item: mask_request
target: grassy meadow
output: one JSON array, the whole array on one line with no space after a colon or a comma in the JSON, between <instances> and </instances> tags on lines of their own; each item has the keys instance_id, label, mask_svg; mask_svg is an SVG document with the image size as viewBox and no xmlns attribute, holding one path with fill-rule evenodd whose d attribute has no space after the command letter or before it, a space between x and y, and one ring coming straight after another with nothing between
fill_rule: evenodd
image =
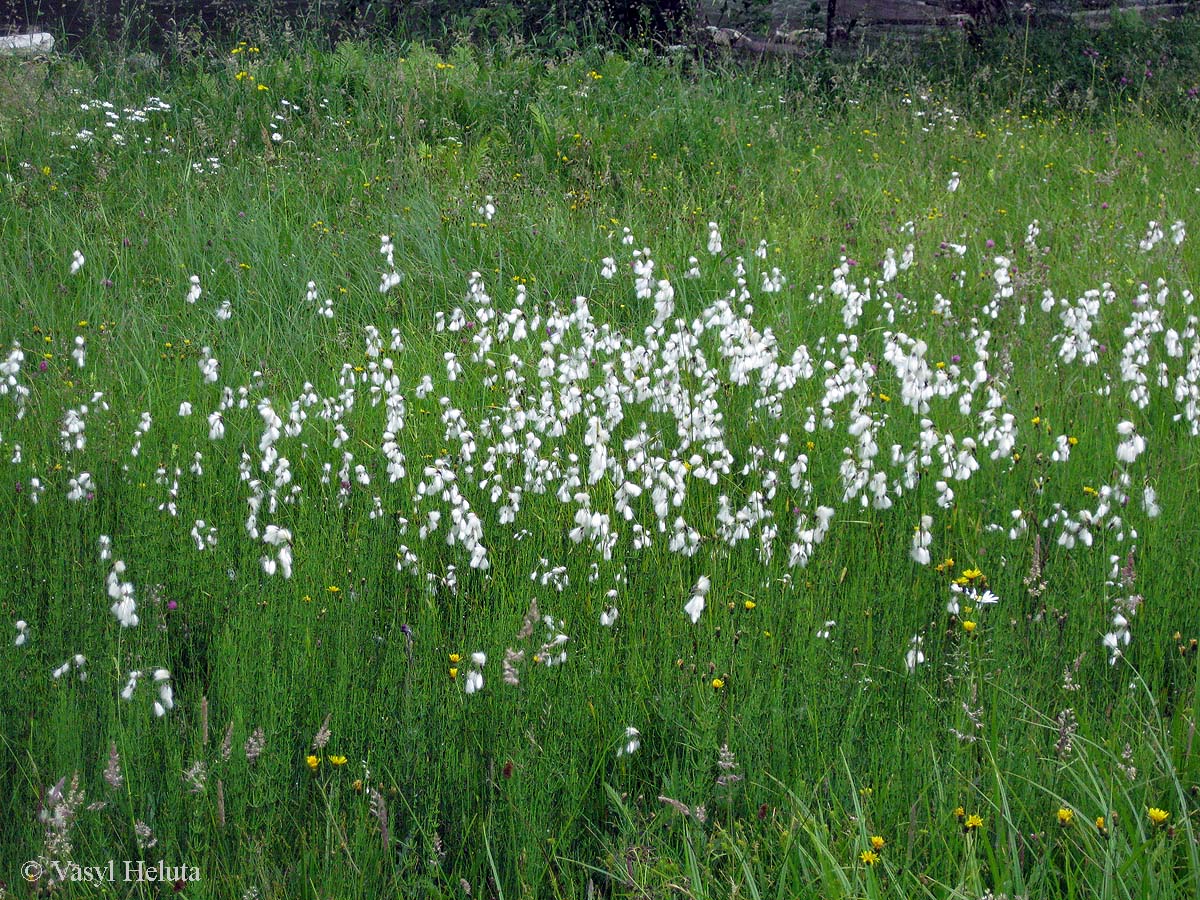
<instances>
[{"instance_id":1,"label":"grassy meadow","mask_svg":"<svg viewBox=\"0 0 1200 900\"><path fill-rule=\"evenodd\" d=\"M884 63L749 68L602 50L549 57L510 47L343 44L330 51L263 34L157 70L111 62L0 60L0 652L0 896L368 899L372 897L1181 898L1200 892L1200 746L1195 746L1200 626L1195 600L1200 417L1200 178L1196 96L1151 100L1136 83L1093 108L1056 103L1022 62L990 72L990 95ZM123 881L124 860L144 860L162 880Z\"/></svg>"}]
</instances>

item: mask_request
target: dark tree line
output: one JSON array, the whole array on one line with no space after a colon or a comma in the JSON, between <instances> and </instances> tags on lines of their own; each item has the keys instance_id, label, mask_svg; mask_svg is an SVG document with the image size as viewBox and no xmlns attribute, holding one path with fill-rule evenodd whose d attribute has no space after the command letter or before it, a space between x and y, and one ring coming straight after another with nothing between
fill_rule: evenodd
<instances>
[{"instance_id":1,"label":"dark tree line","mask_svg":"<svg viewBox=\"0 0 1200 900\"><path fill-rule=\"evenodd\" d=\"M599 35L614 34L626 38L669 37L685 27L694 11L691 0L0 0L0 30L24 31L39 26L65 38L120 37L151 46L160 45L173 34L192 28L216 37L229 35L251 22L270 27L288 22L295 28L333 40L383 33L427 34L435 36L479 22L529 38L545 30L586 29Z\"/></svg>"}]
</instances>

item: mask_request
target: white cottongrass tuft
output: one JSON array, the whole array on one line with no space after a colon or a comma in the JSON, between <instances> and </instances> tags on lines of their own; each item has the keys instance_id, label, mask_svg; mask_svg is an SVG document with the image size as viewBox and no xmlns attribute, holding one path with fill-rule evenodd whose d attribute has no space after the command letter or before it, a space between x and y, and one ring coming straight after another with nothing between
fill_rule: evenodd
<instances>
[{"instance_id":1,"label":"white cottongrass tuft","mask_svg":"<svg viewBox=\"0 0 1200 900\"><path fill-rule=\"evenodd\" d=\"M126 569L125 563L121 560L116 560L106 580L108 596L114 601L110 609L112 613L118 620L123 628L135 627L139 624L134 597L134 588L132 582L124 582L120 580Z\"/></svg>"},{"instance_id":2,"label":"white cottongrass tuft","mask_svg":"<svg viewBox=\"0 0 1200 900\"><path fill-rule=\"evenodd\" d=\"M910 642L910 647L905 656L905 661L907 669L910 673L914 672L918 666L925 662L925 656L921 648L923 642L923 638L919 636L914 636Z\"/></svg>"},{"instance_id":3,"label":"white cottongrass tuft","mask_svg":"<svg viewBox=\"0 0 1200 900\"><path fill-rule=\"evenodd\" d=\"M711 585L710 581L707 576L701 576L693 589L691 598L685 606L685 612L689 617L693 624L697 624L705 607L706 597Z\"/></svg>"},{"instance_id":4,"label":"white cottongrass tuft","mask_svg":"<svg viewBox=\"0 0 1200 900\"><path fill-rule=\"evenodd\" d=\"M1117 432L1123 439L1116 449L1117 458L1120 462L1132 463L1146 450L1146 443L1144 438L1137 434L1133 423L1127 420L1119 423L1117 427Z\"/></svg>"},{"instance_id":5,"label":"white cottongrass tuft","mask_svg":"<svg viewBox=\"0 0 1200 900\"><path fill-rule=\"evenodd\" d=\"M625 730L624 737L622 743L617 747L616 754L619 757L633 755L640 747L640 733L638 729L632 726L628 726Z\"/></svg>"},{"instance_id":6,"label":"white cottongrass tuft","mask_svg":"<svg viewBox=\"0 0 1200 900\"><path fill-rule=\"evenodd\" d=\"M395 269L394 258L394 245L389 235L382 235L379 253L385 257L389 271L382 274L379 292L384 293L399 285L402 279L401 274Z\"/></svg>"},{"instance_id":7,"label":"white cottongrass tuft","mask_svg":"<svg viewBox=\"0 0 1200 900\"><path fill-rule=\"evenodd\" d=\"M1150 251L1164 238L1164 233L1160 224L1156 221L1151 221L1148 226L1145 237L1139 243L1139 249L1146 253Z\"/></svg>"},{"instance_id":8,"label":"white cottongrass tuft","mask_svg":"<svg viewBox=\"0 0 1200 900\"><path fill-rule=\"evenodd\" d=\"M1143 506L1147 516L1150 518L1156 518L1161 512L1161 508L1157 501L1157 496L1156 491L1152 486L1148 485L1144 487L1143 498Z\"/></svg>"},{"instance_id":9,"label":"white cottongrass tuft","mask_svg":"<svg viewBox=\"0 0 1200 900\"><path fill-rule=\"evenodd\" d=\"M909 556L920 565L928 565L932 559L929 550L932 541L931 529L933 522L932 516L922 515L919 526L915 529Z\"/></svg>"},{"instance_id":10,"label":"white cottongrass tuft","mask_svg":"<svg viewBox=\"0 0 1200 900\"><path fill-rule=\"evenodd\" d=\"M718 226L716 222L709 222L709 235L707 247L710 254L717 255L721 253L723 248L721 235Z\"/></svg>"}]
</instances>

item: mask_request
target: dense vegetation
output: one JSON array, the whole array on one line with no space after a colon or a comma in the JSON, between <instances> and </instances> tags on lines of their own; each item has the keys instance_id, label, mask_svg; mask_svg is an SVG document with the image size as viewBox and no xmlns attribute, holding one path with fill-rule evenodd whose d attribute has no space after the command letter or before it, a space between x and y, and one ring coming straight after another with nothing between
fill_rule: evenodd
<instances>
[{"instance_id":1,"label":"dense vegetation","mask_svg":"<svg viewBox=\"0 0 1200 900\"><path fill-rule=\"evenodd\" d=\"M1192 595L1200 389L1195 65L1181 25L1135 34L1164 48L1150 66L1111 32L1088 40L1084 82L1034 34L979 69L961 43L925 48L936 69L903 65L903 51L750 70L651 51L341 41L333 49L265 29L246 32L217 51L193 42L152 67L127 54L0 62L0 533L3 572L0 713L0 876L12 894L96 895L71 867L137 860L190 869L121 892L215 898L432 896L1185 897L1198 890L1197 623Z\"/></svg>"}]
</instances>

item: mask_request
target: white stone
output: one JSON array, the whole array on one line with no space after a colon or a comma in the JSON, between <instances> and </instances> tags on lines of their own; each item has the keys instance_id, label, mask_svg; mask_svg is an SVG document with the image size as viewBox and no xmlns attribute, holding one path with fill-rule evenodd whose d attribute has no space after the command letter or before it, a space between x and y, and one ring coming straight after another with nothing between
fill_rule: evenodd
<instances>
[{"instance_id":1,"label":"white stone","mask_svg":"<svg viewBox=\"0 0 1200 900\"><path fill-rule=\"evenodd\" d=\"M54 45L54 37L48 33L36 33L32 34L4 36L0 38L0 53L20 55L34 55L52 52Z\"/></svg>"}]
</instances>

